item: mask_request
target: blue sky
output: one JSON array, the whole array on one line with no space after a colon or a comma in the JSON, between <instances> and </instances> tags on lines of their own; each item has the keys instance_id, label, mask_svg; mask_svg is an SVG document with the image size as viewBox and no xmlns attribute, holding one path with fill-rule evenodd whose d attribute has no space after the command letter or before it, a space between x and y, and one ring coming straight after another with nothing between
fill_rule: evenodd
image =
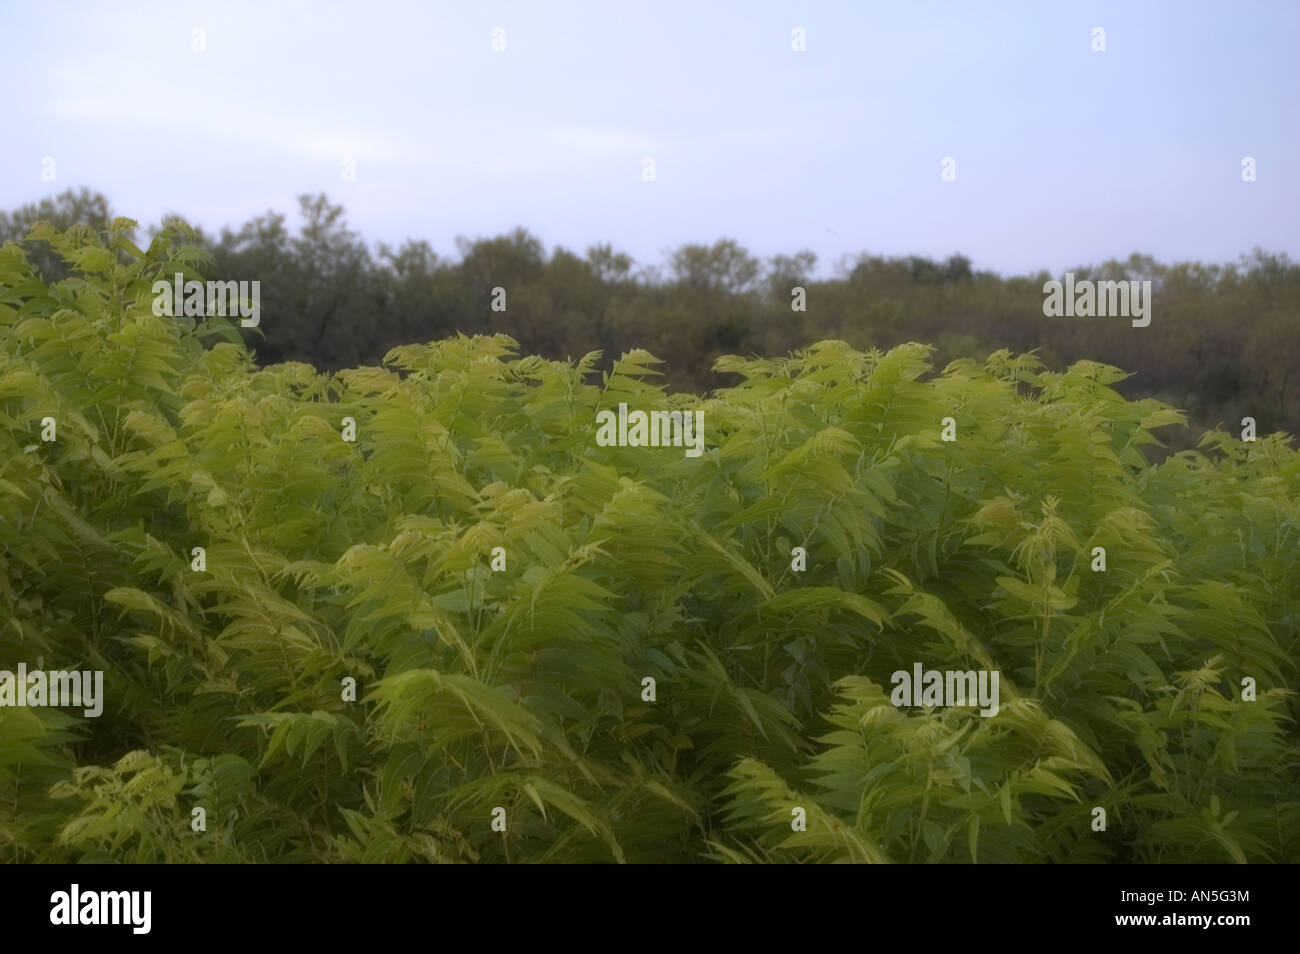
<instances>
[{"instance_id":1,"label":"blue sky","mask_svg":"<svg viewBox=\"0 0 1300 954\"><path fill-rule=\"evenodd\" d=\"M605 241L649 264L680 243L733 237L759 256L813 249L823 275L846 253L968 255L978 267L1014 274L1094 263L1140 250L1164 261L1231 261L1256 246L1300 258L1300 69L1296 65L1300 2L1010 2L651 2L243 3L48 3L1 1L8 75L0 166L0 207L9 208L82 185L105 192L117 212L149 224L174 211L213 231L271 209L295 215L297 194L322 191L347 207L349 224L372 242L424 238L442 255L455 255L454 236L487 237L522 225L547 243L578 251ZM1257 160L1257 182L1240 180L1245 155ZM940 181L942 158L956 159L957 181ZM41 181L43 158L55 157L57 181ZM1092 29L1105 28L1106 52L1092 52ZM791 50L793 28L806 30L806 53ZM491 50L493 27L505 28L505 52ZM642 159L655 159L656 182L642 181ZM194 28L205 30L206 51L192 50ZM348 158L356 161L356 181L341 178Z\"/></svg>"}]
</instances>

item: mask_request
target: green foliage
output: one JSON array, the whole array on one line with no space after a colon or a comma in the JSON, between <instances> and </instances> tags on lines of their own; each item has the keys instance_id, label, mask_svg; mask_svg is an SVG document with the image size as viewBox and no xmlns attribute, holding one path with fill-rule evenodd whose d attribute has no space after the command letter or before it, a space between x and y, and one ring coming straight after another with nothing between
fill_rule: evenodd
<instances>
[{"instance_id":1,"label":"green foliage","mask_svg":"<svg viewBox=\"0 0 1300 954\"><path fill-rule=\"evenodd\" d=\"M1190 449L1197 433L1255 417L1261 430L1300 430L1300 263L1257 249L1234 264L1159 263L1143 255L1070 269L1080 280L1151 280L1154 300L1151 326L1136 331L1120 319L1045 319L1042 310L1047 274L1007 277L975 269L964 255L936 261L918 257L843 256L827 278L816 276L817 257L809 250L758 260L732 239L665 250L665 267L642 266L607 244L592 246L581 256L559 246L548 253L540 239L521 228L495 237L455 240L460 259L440 255L423 239L372 250L325 195L299 196L300 227L291 232L282 213L269 211L212 238L195 229L191 257L214 280L261 280L263 310L277 320L239 332L262 364L301 362L326 371L378 363L394 347L456 335L506 334L526 353L557 359L601 351L595 367L609 371L615 356L641 347L664 359L665 384L672 390L698 392L734 383L734 376L716 370L715 360L729 354L783 355L825 339L838 339L863 350L927 340L939 365L962 357L980 360L994 350L1033 351L1050 367L1088 359L1122 367L1133 373L1116 387L1127 397L1158 397L1185 410L1196 428L1166 435L1172 450ZM83 189L0 214L0 242L20 239L43 281L54 282L71 274L61 257L30 229L42 220L64 230L82 222L103 229L112 218L106 197ZM495 287L509 293L506 311L492 310ZM794 288L804 288L806 311L792 311Z\"/></svg>"},{"instance_id":2,"label":"green foliage","mask_svg":"<svg viewBox=\"0 0 1300 954\"><path fill-rule=\"evenodd\" d=\"M16 243L0 247L0 668L103 669L106 699L100 719L57 708L0 708L0 851L12 861L532 861L1203 862L1300 860L1300 761L1297 756L1300 457L1279 434L1244 444L1220 431L1153 468L1142 451L1182 416L1156 400L1128 401L1113 388L1123 373L1092 361L1049 372L1038 358L1003 351L934 371L926 345L862 351L829 339L782 359L721 358L715 368L740 382L700 400L655 384L657 360L633 350L599 374L599 353L569 363L525 355L504 335L459 336L390 350L383 365L323 373L299 362L258 367L226 321L154 317L150 285L202 259L192 232L173 222L144 251L131 244L133 223L118 219L103 230L37 228L72 276L47 286ZM703 410L708 451L695 460L674 449L597 446L594 414L619 405ZM1001 710L894 708L890 674L923 667L1001 672ZM807 570L791 570L791 548L807 548ZM341 440L342 418L356 419L357 442ZM1107 571L1091 570L1093 547L1106 548ZM39 438L45 416L57 420L57 441ZM946 416L957 420L957 441L939 439ZM1108 829L1092 830L1093 807L1106 808ZM793 807L806 809L806 832L790 827ZM507 833L490 828L496 806L505 809ZM492 548L505 548L506 569L491 569ZM1258 682L1257 700L1242 700L1244 678ZM656 679L656 700L642 700L643 678ZM206 810L206 831L190 827L196 806Z\"/></svg>"}]
</instances>

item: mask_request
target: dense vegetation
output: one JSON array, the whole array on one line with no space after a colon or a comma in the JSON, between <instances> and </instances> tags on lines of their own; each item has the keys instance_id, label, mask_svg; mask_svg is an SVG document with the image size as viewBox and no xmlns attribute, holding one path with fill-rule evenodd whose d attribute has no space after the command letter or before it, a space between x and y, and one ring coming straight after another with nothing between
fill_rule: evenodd
<instances>
[{"instance_id":1,"label":"dense vegetation","mask_svg":"<svg viewBox=\"0 0 1300 954\"><path fill-rule=\"evenodd\" d=\"M1072 269L1078 279L1151 279L1155 296L1152 324L1139 330L1114 319L1043 318L1043 284L1051 275L1000 278L956 254L944 262L863 255L836 263L834 279L814 279L815 257L807 252L758 260L733 241L683 246L669 253L665 269L637 263L608 245L592 247L582 257L560 247L548 254L539 239L522 230L494 238L459 241L459 260L440 256L424 240L371 250L345 223L343 209L320 196L301 198L301 230L291 233L282 214L268 213L214 237L199 233L194 240L210 257L207 277L262 281L263 308L276 320L242 333L262 364L300 360L324 371L380 362L391 348L457 334L507 334L527 353L564 360L600 349L602 371L621 353L643 347L663 360L666 385L699 393L738 380L713 368L724 353L778 357L830 337L862 349L920 341L932 343L939 366L962 356L979 360L996 350L1033 351L1051 368L1090 359L1123 367L1133 376L1118 387L1126 397L1156 397L1185 411L1195 428L1169 438L1172 448L1191 447L1195 434L1255 417L1264 429L1300 433L1300 265L1259 250L1234 265L1160 264L1146 256ZM20 239L41 218L63 228L78 222L107 223L112 213L104 196L82 191L0 214L0 241ZM47 244L32 242L27 250L47 281L68 274ZM791 288L805 287L807 311L793 313ZM507 311L491 310L493 287L507 290Z\"/></svg>"},{"instance_id":2,"label":"dense vegetation","mask_svg":"<svg viewBox=\"0 0 1300 954\"><path fill-rule=\"evenodd\" d=\"M1152 467L1141 449L1179 430L1181 414L1153 399L1129 401L1114 390L1123 373L1087 360L1059 372L1008 350L934 370L929 347L911 342L880 352L829 339L780 359L720 358L715 368L740 382L703 397L662 388L650 353L633 349L601 374L598 356L546 361L500 333L394 347L379 365L324 372L299 362L259 366L227 322L154 316L151 283L200 259L181 225L169 225L144 252L132 243L133 223L118 219L106 230L40 228L31 236L69 275L49 285L17 243L0 247L0 668L103 669L106 700L101 718L55 708L0 708L0 852L9 861L409 861L1300 861L1300 762L1297 745L1300 457L1279 434L1245 443L1222 431ZM596 411L619 406L702 410L708 452L693 460L677 448L603 447L593 438ZM925 668L1000 671L1001 711L985 719L969 708L898 709L888 701L892 671ZM296 313L264 305L268 340ZM807 810L807 831L791 830L792 808ZM792 548L807 548L807 569L792 570ZM505 808L506 832L491 829L493 808ZM1107 550L1106 571L1092 570L1094 547ZM954 418L956 441L941 440L943 418Z\"/></svg>"}]
</instances>

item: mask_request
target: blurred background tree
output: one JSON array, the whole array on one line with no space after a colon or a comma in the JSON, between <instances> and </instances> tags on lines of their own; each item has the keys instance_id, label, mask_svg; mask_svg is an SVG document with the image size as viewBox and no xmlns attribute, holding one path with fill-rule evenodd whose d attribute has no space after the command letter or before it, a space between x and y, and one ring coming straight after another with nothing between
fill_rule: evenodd
<instances>
[{"instance_id":1,"label":"blurred background tree","mask_svg":"<svg viewBox=\"0 0 1300 954\"><path fill-rule=\"evenodd\" d=\"M1113 364L1133 373L1119 388L1129 397L1154 396L1187 410L1196 431L1219 425L1237 429L1243 416L1256 417L1260 431L1300 431L1300 267L1286 257L1257 248L1234 263L1159 263L1146 254L1073 268L1077 279L1152 280L1155 299L1151 326L1136 330L1122 319L1049 319L1042 316L1043 285L1052 275L1006 276L979 270L961 253L940 262L919 256L888 258L866 253L841 259L830 277L816 277L816 255L806 250L760 260L732 238L667 250L663 267L639 263L609 243L593 245L581 256L560 246L548 253L542 240L520 227L505 235L456 240L458 258L443 257L424 240L408 239L395 249L381 243L374 254L346 222L344 209L321 195L299 197L299 231L292 233L283 214L271 210L213 238L198 230L199 241L211 258L207 278L261 280L262 324L243 333L263 364L300 360L328 370L378 362L393 346L463 333L505 333L528 352L559 359L601 350L606 368L623 352L641 346L662 359L670 387L701 392L735 380L711 370L716 357L726 353L781 355L826 338L840 338L859 348L886 348L912 339L936 345L939 364L960 357L981 357L997 349L1036 350L1050 366L1086 358ZM107 197L83 188L0 214L0 241L21 240L36 221L101 228L113 216ZM42 242L24 244L45 277L55 281L68 275ZM791 288L806 289L806 312L792 311ZM506 289L506 311L490 310L495 287Z\"/></svg>"}]
</instances>

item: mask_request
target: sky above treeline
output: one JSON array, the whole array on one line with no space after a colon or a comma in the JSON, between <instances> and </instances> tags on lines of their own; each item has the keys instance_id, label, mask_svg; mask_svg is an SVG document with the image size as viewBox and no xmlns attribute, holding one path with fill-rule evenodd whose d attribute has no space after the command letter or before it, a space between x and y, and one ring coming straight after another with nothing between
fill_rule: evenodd
<instances>
[{"instance_id":1,"label":"sky above treeline","mask_svg":"<svg viewBox=\"0 0 1300 954\"><path fill-rule=\"evenodd\" d=\"M82 185L106 193L116 212L147 224L176 212L212 232L274 209L297 225L297 194L323 192L346 207L348 223L370 242L425 238L440 255L456 257L455 236L490 237L522 225L547 244L578 252L605 241L651 265L680 244L733 238L759 256L813 250L823 276L846 254L969 256L976 267L1011 275L1063 270L1142 252L1164 261L1229 262L1256 247L1300 258L1300 69L1294 47L1300 32L1300 3L1290 0L1059 2L838 2L607 2L253 2L65 3L4 0L8 84L0 161L0 207L8 209ZM1245 157L1254 159L1256 182L1241 180Z\"/></svg>"}]
</instances>

